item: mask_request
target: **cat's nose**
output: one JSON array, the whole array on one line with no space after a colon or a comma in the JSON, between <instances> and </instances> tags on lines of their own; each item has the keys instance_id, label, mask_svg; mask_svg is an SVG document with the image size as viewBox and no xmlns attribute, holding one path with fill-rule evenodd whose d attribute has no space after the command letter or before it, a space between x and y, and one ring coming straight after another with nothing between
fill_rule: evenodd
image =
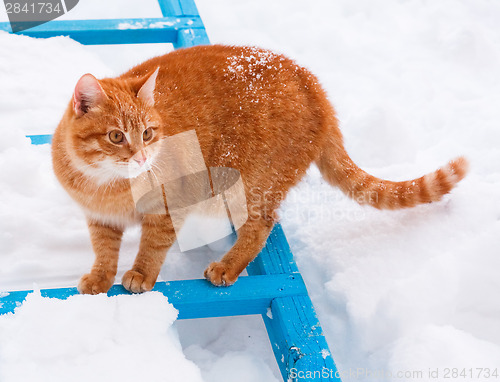
<instances>
[{"instance_id":1,"label":"cat's nose","mask_svg":"<svg viewBox=\"0 0 500 382\"><path fill-rule=\"evenodd\" d=\"M134 160L138 163L141 168L147 160L147 158L145 154L141 152L142 153L139 153L134 156Z\"/></svg>"},{"instance_id":2,"label":"cat's nose","mask_svg":"<svg viewBox=\"0 0 500 382\"><path fill-rule=\"evenodd\" d=\"M139 165L140 166L142 167L146 161L146 158L142 158L142 157L140 158L134 158L134 159Z\"/></svg>"}]
</instances>

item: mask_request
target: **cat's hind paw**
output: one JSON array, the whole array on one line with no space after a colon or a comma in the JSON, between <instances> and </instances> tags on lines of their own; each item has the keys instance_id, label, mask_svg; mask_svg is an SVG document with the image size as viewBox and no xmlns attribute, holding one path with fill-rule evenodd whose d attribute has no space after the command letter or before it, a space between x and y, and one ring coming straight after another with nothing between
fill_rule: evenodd
<instances>
[{"instance_id":1,"label":"cat's hind paw","mask_svg":"<svg viewBox=\"0 0 500 382\"><path fill-rule=\"evenodd\" d=\"M94 295L102 293L106 293L111 287L114 281L114 277L110 277L106 275L101 274L89 273L82 276L80 280L77 288L80 294L90 294Z\"/></svg>"},{"instance_id":2,"label":"cat's hind paw","mask_svg":"<svg viewBox=\"0 0 500 382\"><path fill-rule=\"evenodd\" d=\"M124 288L133 293L141 293L152 290L155 284L155 280L152 281L146 278L146 276L139 272L134 270L129 270L123 275L122 280L122 284Z\"/></svg>"},{"instance_id":3,"label":"cat's hind paw","mask_svg":"<svg viewBox=\"0 0 500 382\"><path fill-rule=\"evenodd\" d=\"M235 273L228 265L221 262L212 262L207 268L204 273L205 278L209 281L216 286L229 286L235 283L240 273Z\"/></svg>"}]
</instances>

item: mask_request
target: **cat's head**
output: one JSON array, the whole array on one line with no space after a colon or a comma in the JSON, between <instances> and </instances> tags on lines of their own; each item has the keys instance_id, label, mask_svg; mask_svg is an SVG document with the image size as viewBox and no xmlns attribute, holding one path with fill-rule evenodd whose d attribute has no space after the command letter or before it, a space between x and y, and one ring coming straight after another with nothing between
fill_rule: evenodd
<instances>
[{"instance_id":1,"label":"cat's head","mask_svg":"<svg viewBox=\"0 0 500 382\"><path fill-rule=\"evenodd\" d=\"M99 184L104 184L120 178L134 178L152 167L159 144L162 138L161 121L159 114L155 110L155 87L158 70L137 80L106 79L98 80L90 74L83 75L76 85L73 96L70 120L69 133L72 150L71 158L76 168Z\"/></svg>"}]
</instances>

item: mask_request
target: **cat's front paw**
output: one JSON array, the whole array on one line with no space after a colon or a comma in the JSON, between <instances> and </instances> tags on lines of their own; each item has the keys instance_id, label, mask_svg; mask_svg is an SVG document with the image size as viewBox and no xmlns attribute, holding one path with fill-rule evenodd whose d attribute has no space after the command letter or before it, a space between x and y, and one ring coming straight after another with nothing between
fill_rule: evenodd
<instances>
[{"instance_id":1,"label":"cat's front paw","mask_svg":"<svg viewBox=\"0 0 500 382\"><path fill-rule=\"evenodd\" d=\"M114 281L114 277L110 277L106 275L101 274L89 273L82 276L80 280L77 288L80 294L91 294L93 295L102 293L106 293L112 286Z\"/></svg>"},{"instance_id":2,"label":"cat's front paw","mask_svg":"<svg viewBox=\"0 0 500 382\"><path fill-rule=\"evenodd\" d=\"M133 293L140 293L152 290L154 286L156 280L152 280L147 278L146 276L139 272L134 270L128 270L124 275L122 279L122 284L124 288Z\"/></svg>"},{"instance_id":3,"label":"cat's front paw","mask_svg":"<svg viewBox=\"0 0 500 382\"><path fill-rule=\"evenodd\" d=\"M231 269L231 267L221 262L212 262L207 268L204 273L205 278L210 281L213 285L218 286L229 286L235 283L239 275L240 274Z\"/></svg>"}]
</instances>

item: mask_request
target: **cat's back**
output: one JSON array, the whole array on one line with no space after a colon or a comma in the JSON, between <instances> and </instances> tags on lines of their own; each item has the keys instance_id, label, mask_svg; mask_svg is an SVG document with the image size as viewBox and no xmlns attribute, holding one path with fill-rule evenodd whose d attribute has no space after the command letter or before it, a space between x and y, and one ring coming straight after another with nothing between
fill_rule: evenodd
<instances>
[{"instance_id":1,"label":"cat's back","mask_svg":"<svg viewBox=\"0 0 500 382\"><path fill-rule=\"evenodd\" d=\"M255 47L215 45L206 45L177 50L151 59L131 69L119 78L132 79L149 74L159 68L156 89L160 101L188 98L193 101L214 97L219 107L242 109L261 106L267 104L275 108L292 109L303 108L304 104L311 105L310 98L323 99L325 95L315 76L290 58L272 51ZM224 102L236 98L237 102L232 101Z\"/></svg>"},{"instance_id":2,"label":"cat's back","mask_svg":"<svg viewBox=\"0 0 500 382\"><path fill-rule=\"evenodd\" d=\"M176 79L176 74L182 76L183 82L193 81L201 78L187 78L186 74L202 73L225 77L226 79L238 82L242 80L260 80L263 74L271 74L282 77L289 72L296 74L305 70L290 59L283 55L262 48L242 46L210 45L202 45L189 48L176 50L161 56L155 57L140 64L126 72L120 78L132 78L141 76L155 70L160 67L162 72L167 73Z\"/></svg>"},{"instance_id":3,"label":"cat's back","mask_svg":"<svg viewBox=\"0 0 500 382\"><path fill-rule=\"evenodd\" d=\"M178 50L149 60L135 67L120 77L125 80L143 77L159 69L155 91L155 109L160 113L168 136L191 129L196 131L204 155L208 165L234 167L245 173L253 172L260 173L263 167L269 168L271 172L284 174L286 168L296 168L305 169L319 154L319 142L325 131L322 120L333 114L333 110L315 76L286 56L262 48L215 45L208 45Z\"/></svg>"}]
</instances>

